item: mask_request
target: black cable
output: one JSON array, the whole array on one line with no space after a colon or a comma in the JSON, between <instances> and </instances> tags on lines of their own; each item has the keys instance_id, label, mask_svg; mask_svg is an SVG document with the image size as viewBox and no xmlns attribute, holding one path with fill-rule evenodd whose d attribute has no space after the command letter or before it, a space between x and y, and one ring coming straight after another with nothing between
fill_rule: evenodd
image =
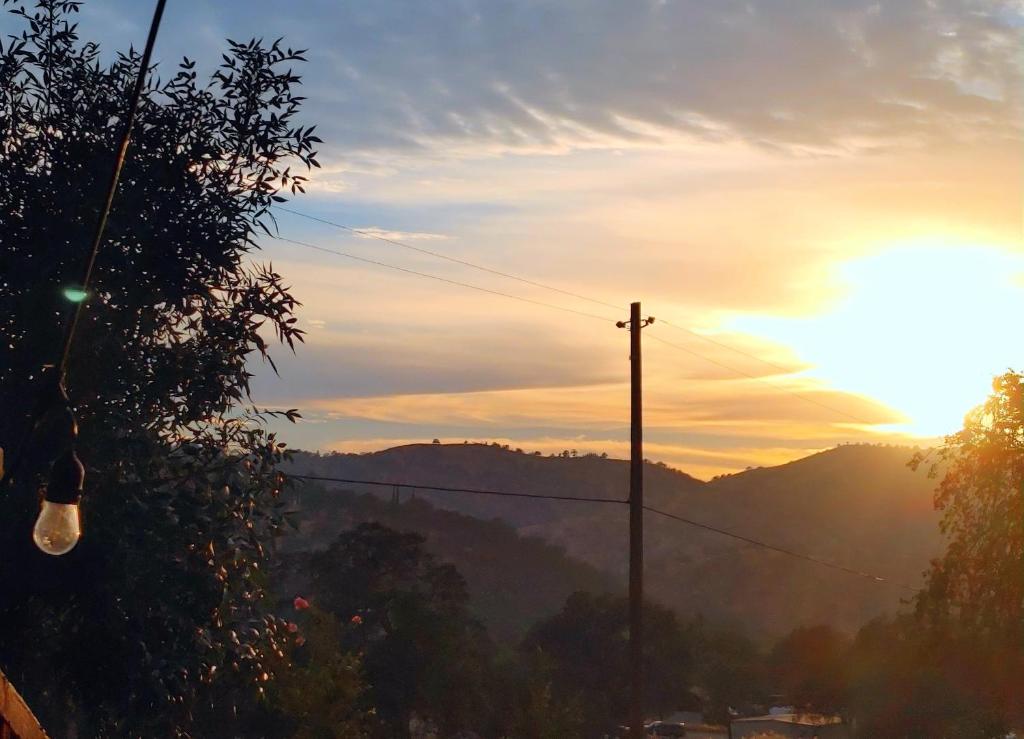
<instances>
[{"instance_id":1,"label":"black cable","mask_svg":"<svg viewBox=\"0 0 1024 739\"><path fill-rule=\"evenodd\" d=\"M108 218L117 189L122 168L125 161L139 105L159 27L167 0L157 0L154 12L127 114L122 139L112 169L105 200L99 215L90 251L79 287L84 293L88 290L96 260L101 246ZM75 333L86 302L84 298L78 302L66 328L62 350L57 367L57 377L62 379L66 370Z\"/></svg>"},{"instance_id":2,"label":"black cable","mask_svg":"<svg viewBox=\"0 0 1024 739\"><path fill-rule=\"evenodd\" d=\"M545 499L576 502L628 505L629 500L554 495L426 485L403 482L340 478L334 477L291 474L285 473L287 477L310 481L333 482L374 486L407 488L416 490L459 493L521 498ZM649 506L643 506L645 511L666 517L697 528L741 541L762 548L870 580L875 582L894 585L916 593L920 589L863 571L830 562L819 558L728 531L721 528L699 522Z\"/></svg>"},{"instance_id":3,"label":"black cable","mask_svg":"<svg viewBox=\"0 0 1024 739\"><path fill-rule=\"evenodd\" d=\"M623 307L540 282L464 260L383 236L379 234L308 214L280 205L274 205L276 209L353 233L465 266L588 302L617 310L627 310ZM590 317L598 317L593 314L505 293L360 257L308 243L277 236L280 240L361 261L501 296ZM655 340L697 357L731 372L762 382L779 391L839 414L861 424L870 426L876 424L847 412L785 388L766 379L713 359L704 354L671 342L653 334L648 334ZM661 323L680 331L688 333L704 341L749 358L788 374L792 370L762 358L663 319L659 319ZM601 316L602 320L612 320Z\"/></svg>"},{"instance_id":4,"label":"black cable","mask_svg":"<svg viewBox=\"0 0 1024 739\"><path fill-rule=\"evenodd\" d=\"M413 484L404 482L365 480L290 474L285 473L287 477L312 481L334 482L375 486L395 487L426 491L447 492L509 497L611 504L625 504L629 501L601 498L552 495L545 494L514 492Z\"/></svg>"},{"instance_id":5,"label":"black cable","mask_svg":"<svg viewBox=\"0 0 1024 739\"><path fill-rule=\"evenodd\" d=\"M413 275L438 281L453 285L515 300L526 303L562 311L606 322L613 322L617 319L611 318L517 295L503 292L431 274L418 271L336 250L310 243L275 235L275 239L296 245L373 265L390 269Z\"/></svg>"},{"instance_id":6,"label":"black cable","mask_svg":"<svg viewBox=\"0 0 1024 739\"><path fill-rule=\"evenodd\" d=\"M688 525L725 536L765 549L857 576L876 582L890 584L917 593L919 589L903 583L898 582L863 571L833 563L829 561L764 542L661 510L645 505L643 510L684 523Z\"/></svg>"},{"instance_id":7,"label":"black cable","mask_svg":"<svg viewBox=\"0 0 1024 739\"><path fill-rule=\"evenodd\" d=\"M389 244L414 251L516 281L525 284L558 293L597 305L614 309L618 311L627 310L627 308L550 285L444 254L383 236L372 231L357 228L308 214L280 205L274 205L276 209L304 218L345 230L351 233L370 238L376 239Z\"/></svg>"},{"instance_id":8,"label":"black cable","mask_svg":"<svg viewBox=\"0 0 1024 739\"><path fill-rule=\"evenodd\" d=\"M112 168L105 199L97 220L96 227L79 288L87 293L96 261L101 247L104 233L130 143L138 108L157 35L167 0L157 0L140 64L140 69L134 85L121 140ZM64 387L65 375L76 331L87 300L87 295L78 301L66 324L59 359L55 366L44 370L53 372L52 378L44 381L40 405L33 415L33 420L29 431L22 439L11 463L3 472L0 487L4 487L14 481L22 466L27 445L38 429L42 418L49 409L52 395L56 392L68 403ZM68 404L68 411L74 420L73 412Z\"/></svg>"},{"instance_id":9,"label":"black cable","mask_svg":"<svg viewBox=\"0 0 1024 739\"><path fill-rule=\"evenodd\" d=\"M720 362L700 353L665 339L653 333L648 333L649 338L680 351L697 357L717 366L748 378L765 383L776 390L843 416L863 425L872 426L878 422L872 422L825 403L803 394L788 389L761 376L755 375L727 364Z\"/></svg>"},{"instance_id":10,"label":"black cable","mask_svg":"<svg viewBox=\"0 0 1024 739\"><path fill-rule=\"evenodd\" d=\"M787 374L792 373L792 369L764 359L750 352L735 347L702 334L689 328L675 324L663 318L659 318L659 323L689 334L704 341L746 357L749 358Z\"/></svg>"}]
</instances>

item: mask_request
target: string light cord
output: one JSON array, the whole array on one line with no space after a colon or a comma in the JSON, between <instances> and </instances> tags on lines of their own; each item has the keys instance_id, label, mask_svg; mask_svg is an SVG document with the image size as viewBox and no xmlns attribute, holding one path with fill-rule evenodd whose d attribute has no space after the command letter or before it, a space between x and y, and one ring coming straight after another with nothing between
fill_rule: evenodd
<instances>
[{"instance_id":1,"label":"string light cord","mask_svg":"<svg viewBox=\"0 0 1024 739\"><path fill-rule=\"evenodd\" d=\"M61 402L66 410L73 428L77 427L72 406L65 390L65 376L78 325L85 307L95 265L102 243L108 219L116 194L120 176L127 154L156 39L166 4L166 0L157 0L140 63L140 68L134 84L118 149L112 167L104 202L97 219L95 230L83 271L81 281L76 287L81 290L81 299L77 301L65 325L59 356L55 365L43 367L42 392L39 405L32 415L32 421L26 434L21 440L10 466L3 470L3 476L0 480L0 490L11 484L22 467L28 445L38 431L44 417L55 401Z\"/></svg>"},{"instance_id":2,"label":"string light cord","mask_svg":"<svg viewBox=\"0 0 1024 739\"><path fill-rule=\"evenodd\" d=\"M157 0L143 53L140 62L140 68L133 89L118 150L112 168L104 203L99 213L91 246L79 287L83 294L83 299L78 301L65 330L62 348L56 374L58 381L62 381L66 371L76 331L87 302L86 298L97 258L101 247L108 219L118 187L119 180L128 151L147 74L150 64L153 50L167 0Z\"/></svg>"}]
</instances>

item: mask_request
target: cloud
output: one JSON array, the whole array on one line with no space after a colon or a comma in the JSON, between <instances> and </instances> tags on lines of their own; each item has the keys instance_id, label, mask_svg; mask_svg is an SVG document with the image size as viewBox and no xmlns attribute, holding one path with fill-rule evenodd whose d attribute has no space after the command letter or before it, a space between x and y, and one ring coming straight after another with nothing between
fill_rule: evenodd
<instances>
[{"instance_id":1,"label":"cloud","mask_svg":"<svg viewBox=\"0 0 1024 739\"><path fill-rule=\"evenodd\" d=\"M433 233L390 230L380 228L372 226L359 226L353 228L353 232L357 237L367 239L386 239L394 241L430 241L443 240L447 238L445 235Z\"/></svg>"},{"instance_id":2,"label":"cloud","mask_svg":"<svg viewBox=\"0 0 1024 739\"><path fill-rule=\"evenodd\" d=\"M162 74L184 54L198 59L201 75L218 62L224 38L286 36L286 43L311 50L303 65L304 124L315 123L326 142L301 211L398 240L445 240L444 253L619 305L642 298L645 310L780 365L797 376L658 324L651 331L702 356L647 341L650 455L694 469L732 468L795 457L842 440L897 438L865 427L903 422L901 414L850 390L881 397L856 381L838 381L821 349L829 344L815 335L791 337L793 320L839 312L849 293L833 266L884 249L886 244L931 232L981 245L1020 245L1021 5L989 0L634 0L382 0L359 3L196 0L185 9L168 8L158 46ZM254 366L257 401L300 407L316 421L288 428L288 441L310 447L369 440L496 438L547 449L575 438L579 449L614 452L628 439L625 335L608 324L272 241L264 253L294 286L309 339L295 357L277 353L283 378ZM282 214L282 235L444 278L603 315L614 311ZM82 33L112 49L140 43L149 11L127 0L91 1L82 16ZM856 366L840 352L841 369Z\"/></svg>"},{"instance_id":3,"label":"cloud","mask_svg":"<svg viewBox=\"0 0 1024 739\"><path fill-rule=\"evenodd\" d=\"M187 13L169 13L160 51L165 60L194 39L186 31L198 21L230 37L284 33L291 44L309 48L310 63L301 69L329 148L337 158L391 152L430 152L451 156L657 145L682 137L717 142L732 139L791 150L833 150L962 138L1011 139L1020 131L1020 67L1017 55L1020 9L995 0L816 0L686 0L621 2L617 0L438 0L384 0L367 4L306 0L297 6L253 0L241 14L237 3L199 3Z\"/></svg>"}]
</instances>

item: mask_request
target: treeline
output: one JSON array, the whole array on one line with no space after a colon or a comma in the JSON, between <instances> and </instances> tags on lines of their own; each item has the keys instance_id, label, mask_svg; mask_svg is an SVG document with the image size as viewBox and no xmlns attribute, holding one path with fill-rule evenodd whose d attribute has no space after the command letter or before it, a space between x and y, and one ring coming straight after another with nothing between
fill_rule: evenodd
<instances>
[{"instance_id":1,"label":"treeline","mask_svg":"<svg viewBox=\"0 0 1024 739\"><path fill-rule=\"evenodd\" d=\"M301 594L279 593L278 613L289 613L286 629L291 636L275 662L267 665L261 700L233 704L228 712L222 695L199 726L227 737L391 737L415 735L417 727L431 727L438 736L529 737L589 737L615 733L626 712L628 624L626 600L620 596L579 592L571 595L556 614L535 624L516 645L497 644L472 612L466 583L456 568L431 556L419 534L397 531L377 523L362 523L340 535L324 550L291 558L287 566L307 571L311 586ZM648 711L652 716L702 708L723 719L729 706L746 704L756 696L758 659L754 644L736 635L717 631L699 620L684 623L666 608L646 604Z\"/></svg>"},{"instance_id":2,"label":"treeline","mask_svg":"<svg viewBox=\"0 0 1024 739\"><path fill-rule=\"evenodd\" d=\"M220 694L199 726L222 737L404 737L430 731L441 737L592 737L616 734L626 716L629 691L627 602L619 595L578 592L569 596L558 612L538 622L515 644L496 643L472 611L466 583L456 568L427 553L423 536L364 522L336 537L325 550L289 558L287 568L304 570L309 585L301 594L279 592L276 611L287 615L288 640L277 659L267 665L261 700L230 703ZM828 626L799 628L766 650L738 634L713 627L700 618L684 622L667 609L648 602L645 613L646 715L661 718L678 710L701 711L710 723L727 723L733 716L765 712L772 705L792 705L797 711L840 714L859 737L956 737L984 739L1003 735L1024 716L1020 691L1024 664L1019 649L926 620L922 612L871 622L852 638ZM271 573L281 583L292 581L294 573Z\"/></svg>"},{"instance_id":3,"label":"treeline","mask_svg":"<svg viewBox=\"0 0 1024 739\"><path fill-rule=\"evenodd\" d=\"M775 701L793 706L797 710L841 715L852 726L856 737L902 738L949 737L980 739L1002 737L1024 723L1024 660L1018 646L1006 641L1000 644L947 623L943 626L925 624L918 612L891 618L880 618L866 625L852 639L826 625L796 629L765 655L764 669Z\"/></svg>"}]
</instances>

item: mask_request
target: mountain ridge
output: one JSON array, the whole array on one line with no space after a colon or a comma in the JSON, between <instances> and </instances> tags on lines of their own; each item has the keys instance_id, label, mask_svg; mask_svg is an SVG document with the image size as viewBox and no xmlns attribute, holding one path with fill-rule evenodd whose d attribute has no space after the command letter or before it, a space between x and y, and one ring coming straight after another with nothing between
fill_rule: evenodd
<instances>
[{"instance_id":1,"label":"mountain ridge","mask_svg":"<svg viewBox=\"0 0 1024 739\"><path fill-rule=\"evenodd\" d=\"M897 610L908 593L894 583L920 584L920 575L941 545L932 501L933 480L906 467L914 448L847 444L778 466L757 468L704 481L667 466L648 462L645 466L645 502L652 507L845 566L881 575L888 582L880 583L791 558L651 514L647 516L646 557L649 595L685 616L700 614L760 637L773 638L797 626L825 622L850 632L872 617ZM417 444L360 454L297 454L289 470L297 474L621 500L628 496L628 462L591 455L546 457L485 444ZM523 535L542 538L622 583L627 571L626 506L415 491L436 506L481 519L501 519ZM344 484L344 488L390 497L392 489Z\"/></svg>"}]
</instances>

